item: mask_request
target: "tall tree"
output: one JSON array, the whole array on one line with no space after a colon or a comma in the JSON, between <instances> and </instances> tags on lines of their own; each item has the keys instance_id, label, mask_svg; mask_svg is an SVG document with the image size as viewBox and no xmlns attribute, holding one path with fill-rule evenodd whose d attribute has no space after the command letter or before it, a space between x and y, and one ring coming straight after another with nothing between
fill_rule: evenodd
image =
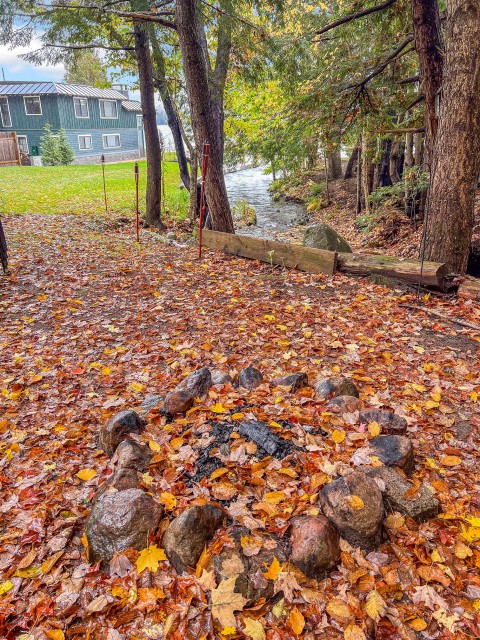
<instances>
[{"instance_id":1,"label":"tall tree","mask_svg":"<svg viewBox=\"0 0 480 640\"><path fill-rule=\"evenodd\" d=\"M453 272L462 273L466 272L474 219L474 197L480 169L480 0L448 0L448 11L446 29L446 47L440 103L440 113L434 147L426 218L427 224L425 240L427 259L445 262Z\"/></svg>"},{"instance_id":2,"label":"tall tree","mask_svg":"<svg viewBox=\"0 0 480 640\"><path fill-rule=\"evenodd\" d=\"M223 126L224 120L223 103L225 83L227 74L232 40L232 27L230 18L224 13L220 14L218 30L215 64L211 65L209 48L199 7L195 0L177 0L175 19L182 57L182 61L188 97L193 132L197 149L201 150L205 142L209 142L211 150L206 188L206 197L214 230L235 233L224 177L223 161L224 155L224 141Z\"/></svg>"},{"instance_id":3,"label":"tall tree","mask_svg":"<svg viewBox=\"0 0 480 640\"><path fill-rule=\"evenodd\" d=\"M81 84L101 88L105 88L110 86L106 68L104 64L95 50L86 49L76 51L74 56L69 60L66 61L65 68L65 82L72 84Z\"/></svg>"}]
</instances>

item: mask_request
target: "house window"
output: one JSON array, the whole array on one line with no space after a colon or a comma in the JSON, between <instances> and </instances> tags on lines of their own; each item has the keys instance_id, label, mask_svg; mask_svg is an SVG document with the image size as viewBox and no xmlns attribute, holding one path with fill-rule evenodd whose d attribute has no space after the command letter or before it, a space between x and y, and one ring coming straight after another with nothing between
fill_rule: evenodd
<instances>
[{"instance_id":1,"label":"house window","mask_svg":"<svg viewBox=\"0 0 480 640\"><path fill-rule=\"evenodd\" d=\"M4 97L0 97L0 110L2 125L5 127L12 127L12 123L10 113L9 107L8 98Z\"/></svg>"},{"instance_id":2,"label":"house window","mask_svg":"<svg viewBox=\"0 0 480 640\"><path fill-rule=\"evenodd\" d=\"M100 110L100 117L105 119L108 118L112 118L117 119L118 117L117 104L117 100L99 100Z\"/></svg>"},{"instance_id":3,"label":"house window","mask_svg":"<svg viewBox=\"0 0 480 640\"><path fill-rule=\"evenodd\" d=\"M92 149L92 136L90 135L79 135L78 137L78 141L79 149L82 150L87 150Z\"/></svg>"},{"instance_id":4,"label":"house window","mask_svg":"<svg viewBox=\"0 0 480 640\"><path fill-rule=\"evenodd\" d=\"M88 100L85 98L73 97L74 102L75 118L88 118L89 116Z\"/></svg>"},{"instance_id":5,"label":"house window","mask_svg":"<svg viewBox=\"0 0 480 640\"><path fill-rule=\"evenodd\" d=\"M41 101L39 96L24 96L25 111L26 115L42 115Z\"/></svg>"},{"instance_id":6,"label":"house window","mask_svg":"<svg viewBox=\"0 0 480 640\"><path fill-rule=\"evenodd\" d=\"M103 134L103 147L107 149L108 148L117 148L121 147L120 134Z\"/></svg>"},{"instance_id":7,"label":"house window","mask_svg":"<svg viewBox=\"0 0 480 640\"><path fill-rule=\"evenodd\" d=\"M28 144L27 137L23 135L19 136L17 136L19 151L24 154L29 154L29 149Z\"/></svg>"}]
</instances>

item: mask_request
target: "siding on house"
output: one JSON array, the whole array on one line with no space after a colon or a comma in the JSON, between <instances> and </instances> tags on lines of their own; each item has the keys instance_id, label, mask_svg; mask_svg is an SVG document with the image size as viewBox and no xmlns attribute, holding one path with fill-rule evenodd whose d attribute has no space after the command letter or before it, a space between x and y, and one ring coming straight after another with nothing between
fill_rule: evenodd
<instances>
[{"instance_id":1,"label":"siding on house","mask_svg":"<svg viewBox=\"0 0 480 640\"><path fill-rule=\"evenodd\" d=\"M74 97L59 95L58 98L58 105L60 120L60 126L62 126L67 130L97 129L112 130L131 128L136 128L136 112L127 111L123 108L120 101L117 101L117 119L105 119L100 117L99 98L88 98L89 118L76 118L74 108Z\"/></svg>"},{"instance_id":2,"label":"siding on house","mask_svg":"<svg viewBox=\"0 0 480 640\"><path fill-rule=\"evenodd\" d=\"M75 153L75 156L85 156L124 152L131 151L138 151L137 129L123 129L117 128L108 130L102 129L83 129L78 131L66 131L67 138ZM103 135L107 133L114 134L119 133L121 146L118 148L112 148L108 149L103 147ZM78 135L92 135L92 148L83 150L79 148Z\"/></svg>"},{"instance_id":3,"label":"siding on house","mask_svg":"<svg viewBox=\"0 0 480 640\"><path fill-rule=\"evenodd\" d=\"M53 95L40 95L42 115L26 115L23 95L15 95L13 96L7 96L12 123L12 127L3 127L0 121L0 129L5 130L11 130L19 132L24 130L31 131L42 131L46 123L50 123L54 129L58 129L61 125L60 124L59 108L57 102L57 96Z\"/></svg>"}]
</instances>

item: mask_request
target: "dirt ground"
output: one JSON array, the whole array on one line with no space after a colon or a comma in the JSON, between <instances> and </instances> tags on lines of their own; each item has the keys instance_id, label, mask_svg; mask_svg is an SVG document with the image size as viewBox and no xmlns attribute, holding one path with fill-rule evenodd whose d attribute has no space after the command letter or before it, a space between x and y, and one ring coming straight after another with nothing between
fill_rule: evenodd
<instances>
[{"instance_id":1,"label":"dirt ground","mask_svg":"<svg viewBox=\"0 0 480 640\"><path fill-rule=\"evenodd\" d=\"M480 325L478 304L431 298L420 303L442 312L444 321L400 306L415 301L411 295L360 279L306 274L207 251L200 262L194 248L173 248L160 243L154 234L142 229L140 246L135 243L133 224L113 230L106 220L64 215L4 216L13 275L0 278L0 637L33 640L72 638L108 639L185 638L348 639L480 638L480 517L479 454L480 333L447 321L452 315ZM111 575L88 563L83 532L91 498L111 470L96 444L99 428L117 411L139 405L147 394L168 392L187 374L200 367L221 368L234 374L250 363L263 371L267 382L249 394L227 385L169 424L159 412L152 412L144 437L157 457L142 481L145 489L165 504L166 523L190 505L220 499L219 482L234 488L236 508L229 513L235 523L248 526L259 545L271 535L287 537L290 518L303 513L317 514L317 494L370 435L359 432L355 421L330 414L310 387L294 394L267 384L274 376L304 370L312 383L321 376L344 375L356 381L364 406L389 408L406 417L416 452L415 483L426 482L441 502L442 515L421 525L401 517L391 519L384 541L374 557L344 545L340 566L323 582L310 581L291 565L282 567L274 587L284 593L280 606L261 602L235 612L236 626L221 628L212 612L212 588L193 574L180 577L166 560L154 571L136 572L135 553L127 554L130 568L123 576ZM276 460L256 482L251 481L252 460L226 462L226 476L186 484L184 473L194 474L199 435L247 404L246 417L294 425L282 434L307 451L286 463L288 470L281 474ZM270 504L269 512L257 507L271 491L283 492L285 500ZM229 541L227 528L218 533L210 553L216 553ZM383 604L375 615L369 607L373 594L380 594ZM301 427L317 426L326 436ZM162 545L154 534L150 544Z\"/></svg>"}]
</instances>

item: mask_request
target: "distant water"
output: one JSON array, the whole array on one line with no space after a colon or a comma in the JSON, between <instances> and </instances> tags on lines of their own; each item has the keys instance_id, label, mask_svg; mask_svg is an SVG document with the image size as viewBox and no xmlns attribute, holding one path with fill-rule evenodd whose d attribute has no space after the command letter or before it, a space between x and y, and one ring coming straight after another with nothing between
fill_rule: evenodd
<instances>
[{"instance_id":1,"label":"distant water","mask_svg":"<svg viewBox=\"0 0 480 640\"><path fill-rule=\"evenodd\" d=\"M175 150L172 133L168 125L157 125L158 129L163 141L163 150L167 152L174 152Z\"/></svg>"}]
</instances>

